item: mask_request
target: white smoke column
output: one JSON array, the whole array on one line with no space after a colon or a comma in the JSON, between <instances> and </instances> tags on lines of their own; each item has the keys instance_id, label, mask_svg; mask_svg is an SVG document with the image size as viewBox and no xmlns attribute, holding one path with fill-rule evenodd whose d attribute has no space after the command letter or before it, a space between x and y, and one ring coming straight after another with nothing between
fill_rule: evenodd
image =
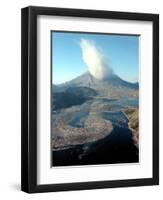
<instances>
[{"instance_id":1,"label":"white smoke column","mask_svg":"<svg viewBox=\"0 0 163 200\"><path fill-rule=\"evenodd\" d=\"M93 77L97 78L98 79L103 79L107 77L108 75L112 73L112 69L109 66L108 61L105 56L104 56L102 52L95 44L92 40L85 39L81 39L80 44L81 50L82 48L82 53L83 59L86 64L88 67L89 71Z\"/></svg>"}]
</instances>

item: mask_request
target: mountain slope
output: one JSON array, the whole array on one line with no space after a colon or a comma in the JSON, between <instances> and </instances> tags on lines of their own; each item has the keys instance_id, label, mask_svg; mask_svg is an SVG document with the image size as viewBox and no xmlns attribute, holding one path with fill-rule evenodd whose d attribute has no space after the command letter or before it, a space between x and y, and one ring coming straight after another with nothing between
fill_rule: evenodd
<instances>
[{"instance_id":1,"label":"mountain slope","mask_svg":"<svg viewBox=\"0 0 163 200\"><path fill-rule=\"evenodd\" d=\"M92 76L89 72L87 72L82 75L72 80L67 82L53 87L53 88L55 91L56 92L62 92L66 90L71 87L71 88L76 87L85 87L94 89L98 94L100 96L105 96L111 98L131 97L137 97L138 95L138 83L131 83L123 80L115 74L112 74L110 75L106 78L102 80L97 79Z\"/></svg>"}]
</instances>

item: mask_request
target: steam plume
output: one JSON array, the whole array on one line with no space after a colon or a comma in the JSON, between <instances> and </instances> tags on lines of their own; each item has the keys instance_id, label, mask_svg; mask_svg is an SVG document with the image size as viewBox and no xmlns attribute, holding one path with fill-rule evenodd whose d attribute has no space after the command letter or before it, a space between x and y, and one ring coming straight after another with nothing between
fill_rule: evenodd
<instances>
[{"instance_id":1,"label":"steam plume","mask_svg":"<svg viewBox=\"0 0 163 200\"><path fill-rule=\"evenodd\" d=\"M80 44L80 46L82 50L82 56L84 61L88 67L88 69L92 76L98 79L103 79L107 77L108 75L112 73L112 70L109 65L107 59L99 48L98 49L94 42L94 41L86 39L81 39Z\"/></svg>"}]
</instances>

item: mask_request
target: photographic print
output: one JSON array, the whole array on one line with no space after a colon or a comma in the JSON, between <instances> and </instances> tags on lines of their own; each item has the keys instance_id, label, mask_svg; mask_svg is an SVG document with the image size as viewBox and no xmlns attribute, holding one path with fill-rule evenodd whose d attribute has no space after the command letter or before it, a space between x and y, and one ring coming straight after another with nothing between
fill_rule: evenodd
<instances>
[{"instance_id":1,"label":"photographic print","mask_svg":"<svg viewBox=\"0 0 163 200\"><path fill-rule=\"evenodd\" d=\"M21 15L21 122L21 190L30 193L109 188L159 185L159 14L109 11L59 8L30 6L22 8Z\"/></svg>"},{"instance_id":2,"label":"photographic print","mask_svg":"<svg viewBox=\"0 0 163 200\"><path fill-rule=\"evenodd\" d=\"M92 165L109 164L138 163L140 155L139 154L139 82L139 35L119 34L73 32L51 31L51 110L51 152L52 166Z\"/></svg>"}]
</instances>

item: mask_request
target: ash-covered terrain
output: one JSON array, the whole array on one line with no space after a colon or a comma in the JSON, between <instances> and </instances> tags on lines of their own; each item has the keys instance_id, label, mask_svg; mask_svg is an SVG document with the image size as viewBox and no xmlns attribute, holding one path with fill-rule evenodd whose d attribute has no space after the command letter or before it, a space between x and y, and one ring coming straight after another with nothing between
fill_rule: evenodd
<instances>
[{"instance_id":1,"label":"ash-covered terrain","mask_svg":"<svg viewBox=\"0 0 163 200\"><path fill-rule=\"evenodd\" d=\"M103 79L98 79L94 77L88 72L66 83L58 85L53 85L52 90L52 160L53 166L87 165L102 164L125 163L139 162L139 132L138 107L139 103L138 98L139 98L138 94L139 88L138 83L131 83L123 80L113 73L111 73Z\"/></svg>"}]
</instances>

